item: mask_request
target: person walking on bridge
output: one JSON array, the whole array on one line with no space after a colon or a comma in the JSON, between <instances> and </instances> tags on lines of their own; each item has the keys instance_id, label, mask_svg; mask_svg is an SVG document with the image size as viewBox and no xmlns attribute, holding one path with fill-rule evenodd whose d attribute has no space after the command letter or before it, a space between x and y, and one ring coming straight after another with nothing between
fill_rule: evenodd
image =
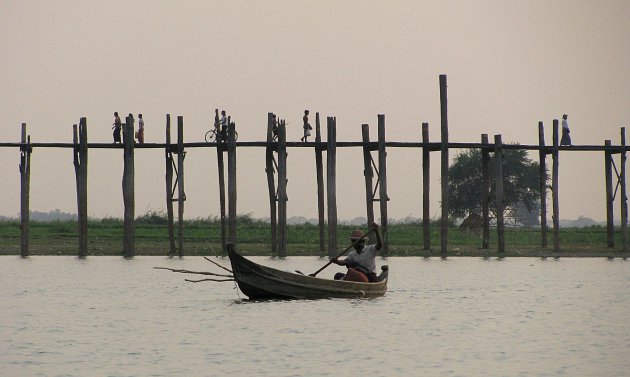
<instances>
[{"instance_id":1,"label":"person walking on bridge","mask_svg":"<svg viewBox=\"0 0 630 377\"><path fill-rule=\"evenodd\" d=\"M142 114L138 114L138 124L139 126L138 130L135 135L137 139L139 144L143 144L144 142L144 122Z\"/></svg>"},{"instance_id":2,"label":"person walking on bridge","mask_svg":"<svg viewBox=\"0 0 630 377\"><path fill-rule=\"evenodd\" d=\"M114 112L114 121L112 129L114 130L113 135L114 143L122 143L121 138L121 133L122 125L121 120L117 112Z\"/></svg>"},{"instance_id":3,"label":"person walking on bridge","mask_svg":"<svg viewBox=\"0 0 630 377\"><path fill-rule=\"evenodd\" d=\"M572 145L570 134L570 130L568 124L568 116L567 114L563 114L562 125L562 133L560 145L566 145L568 146Z\"/></svg>"},{"instance_id":4,"label":"person walking on bridge","mask_svg":"<svg viewBox=\"0 0 630 377\"><path fill-rule=\"evenodd\" d=\"M312 126L310 125L308 120L309 110L305 110L304 112L303 121L303 136L301 139L302 142L307 142L307 138L311 135Z\"/></svg>"}]
</instances>

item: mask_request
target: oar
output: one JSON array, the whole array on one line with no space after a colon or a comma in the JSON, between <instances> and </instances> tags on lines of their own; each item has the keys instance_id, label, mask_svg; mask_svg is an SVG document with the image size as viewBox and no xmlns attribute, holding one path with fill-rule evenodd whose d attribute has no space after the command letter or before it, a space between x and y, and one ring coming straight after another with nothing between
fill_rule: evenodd
<instances>
[{"instance_id":1,"label":"oar","mask_svg":"<svg viewBox=\"0 0 630 377\"><path fill-rule=\"evenodd\" d=\"M357 244L357 243L365 238L375 230L373 229L361 237L352 242L353 243L349 246L334 258L332 259L326 264L314 273L309 275L307 276L314 277L320 272L326 268L331 264L332 264L332 260L338 258L342 256Z\"/></svg>"}]
</instances>

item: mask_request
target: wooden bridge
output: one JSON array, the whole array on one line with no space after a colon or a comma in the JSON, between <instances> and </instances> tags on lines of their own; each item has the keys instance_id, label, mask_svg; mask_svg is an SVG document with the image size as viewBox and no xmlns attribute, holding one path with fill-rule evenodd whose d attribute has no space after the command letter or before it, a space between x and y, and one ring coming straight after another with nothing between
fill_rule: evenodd
<instances>
[{"instance_id":1,"label":"wooden bridge","mask_svg":"<svg viewBox=\"0 0 630 377\"><path fill-rule=\"evenodd\" d=\"M449 143L448 129L447 78L441 74L439 78L441 112L440 141L429 141L429 123L422 123L422 142L395 142L386 140L385 115L378 115L377 140L371 142L369 125L362 124L362 141L339 143L336 139L336 117L326 118L327 140L322 140L319 112L316 116L315 142L286 142L286 122L268 113L267 141L255 142L236 141L234 136L236 124L228 120L228 141L183 143L184 117L177 116L177 139L173 143L171 137L171 115L166 115L165 143L135 144L134 139L134 118L129 116L123 126L123 144L99 143L88 143L88 119L82 118L73 127L74 137L72 143L32 143L23 123L20 143L0 143L0 147L20 148L21 204L21 256L29 256L29 205L31 154L34 148L68 148L73 150L76 181L78 221L78 256L88 256L87 198L88 150L93 149L122 149L124 162L123 177L124 228L123 247L125 257L130 258L135 255L134 226L135 219L134 180L134 155L136 150L157 148L165 151L165 185L170 251L169 255L184 255L184 242L185 164L186 148L215 148L217 153L221 230L221 240L224 250L227 242L237 243L237 149L252 147L266 148L266 167L271 223L271 247L273 255L286 257L287 193L287 148L309 148L314 150L316 171L320 250L327 250L328 256L335 256L337 249L336 148L358 147L363 149L366 213L368 221L375 221L374 204L378 203L385 248L382 253L387 257L388 233L387 149L396 148L422 148L422 218L423 250L430 251L430 152L440 152L441 166L441 192L440 253L443 258L447 257L448 239L448 174L450 149L480 149L482 153L483 213L482 248L488 249L490 232L489 202L491 174L495 177L497 249L499 257L505 254L505 238L503 174L502 161L505 148L538 151L539 159L541 248L548 248L547 194L548 190L547 155L552 157L551 182L553 251L560 251L559 220L559 151L584 152L604 152L605 170L607 227L607 247L614 247L614 226L613 203L618 192L621 196L621 229L622 251L626 252L627 238L626 151L625 128L621 128L620 145L614 147L609 139L603 145L559 146L558 120L553 120L552 145L546 145L543 122L538 122L538 145L525 145L503 144L501 135L495 135L491 144L487 134L482 134L479 143ZM621 154L621 165L618 170L613 159L614 154ZM323 161L326 152L326 179L324 180ZM173 202L177 204L177 221L176 225ZM616 184L613 189L613 169L616 177ZM491 157L495 160L492 171L490 167ZM224 159L227 155L227 171Z\"/></svg>"}]
</instances>

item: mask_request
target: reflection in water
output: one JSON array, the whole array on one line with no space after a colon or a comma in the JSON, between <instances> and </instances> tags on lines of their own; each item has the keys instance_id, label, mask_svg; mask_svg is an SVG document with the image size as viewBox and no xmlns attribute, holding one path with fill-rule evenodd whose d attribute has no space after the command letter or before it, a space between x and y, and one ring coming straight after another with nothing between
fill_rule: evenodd
<instances>
[{"instance_id":1,"label":"reflection in water","mask_svg":"<svg viewBox=\"0 0 630 377\"><path fill-rule=\"evenodd\" d=\"M172 259L157 257L139 257L132 261L114 257L89 257L86 261L68 257L33 257L26 260L10 256L0 258L0 322L0 368L6 376L57 375L83 376L90 375L220 376L233 375L288 376L325 375L409 376L416 375L454 375L515 376L519 375L624 376L630 368L625 354L630 344L630 331L625 324L630 315L630 263L620 260L564 258L558 261L527 258L490 259L474 258L388 258L390 273L389 292L383 297L372 299L345 299L250 301L231 283L185 283L182 275L151 269L155 266L212 271L212 267L201 258ZM322 263L317 257L295 257L282 260L260 257L257 262L283 269L316 270ZM333 266L321 274L330 277L341 268Z\"/></svg>"}]
</instances>

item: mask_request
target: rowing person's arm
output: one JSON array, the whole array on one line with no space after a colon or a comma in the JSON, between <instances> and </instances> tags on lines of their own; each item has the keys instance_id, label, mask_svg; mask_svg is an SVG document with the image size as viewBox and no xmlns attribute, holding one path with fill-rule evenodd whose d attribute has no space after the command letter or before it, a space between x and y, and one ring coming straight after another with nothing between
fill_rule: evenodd
<instances>
[{"instance_id":1,"label":"rowing person's arm","mask_svg":"<svg viewBox=\"0 0 630 377\"><path fill-rule=\"evenodd\" d=\"M376 244L375 246L377 250L380 250L381 249L383 244L379 229L380 227L378 224L373 222L373 223L370 224L371 229L374 230L375 235L376 239Z\"/></svg>"}]
</instances>

